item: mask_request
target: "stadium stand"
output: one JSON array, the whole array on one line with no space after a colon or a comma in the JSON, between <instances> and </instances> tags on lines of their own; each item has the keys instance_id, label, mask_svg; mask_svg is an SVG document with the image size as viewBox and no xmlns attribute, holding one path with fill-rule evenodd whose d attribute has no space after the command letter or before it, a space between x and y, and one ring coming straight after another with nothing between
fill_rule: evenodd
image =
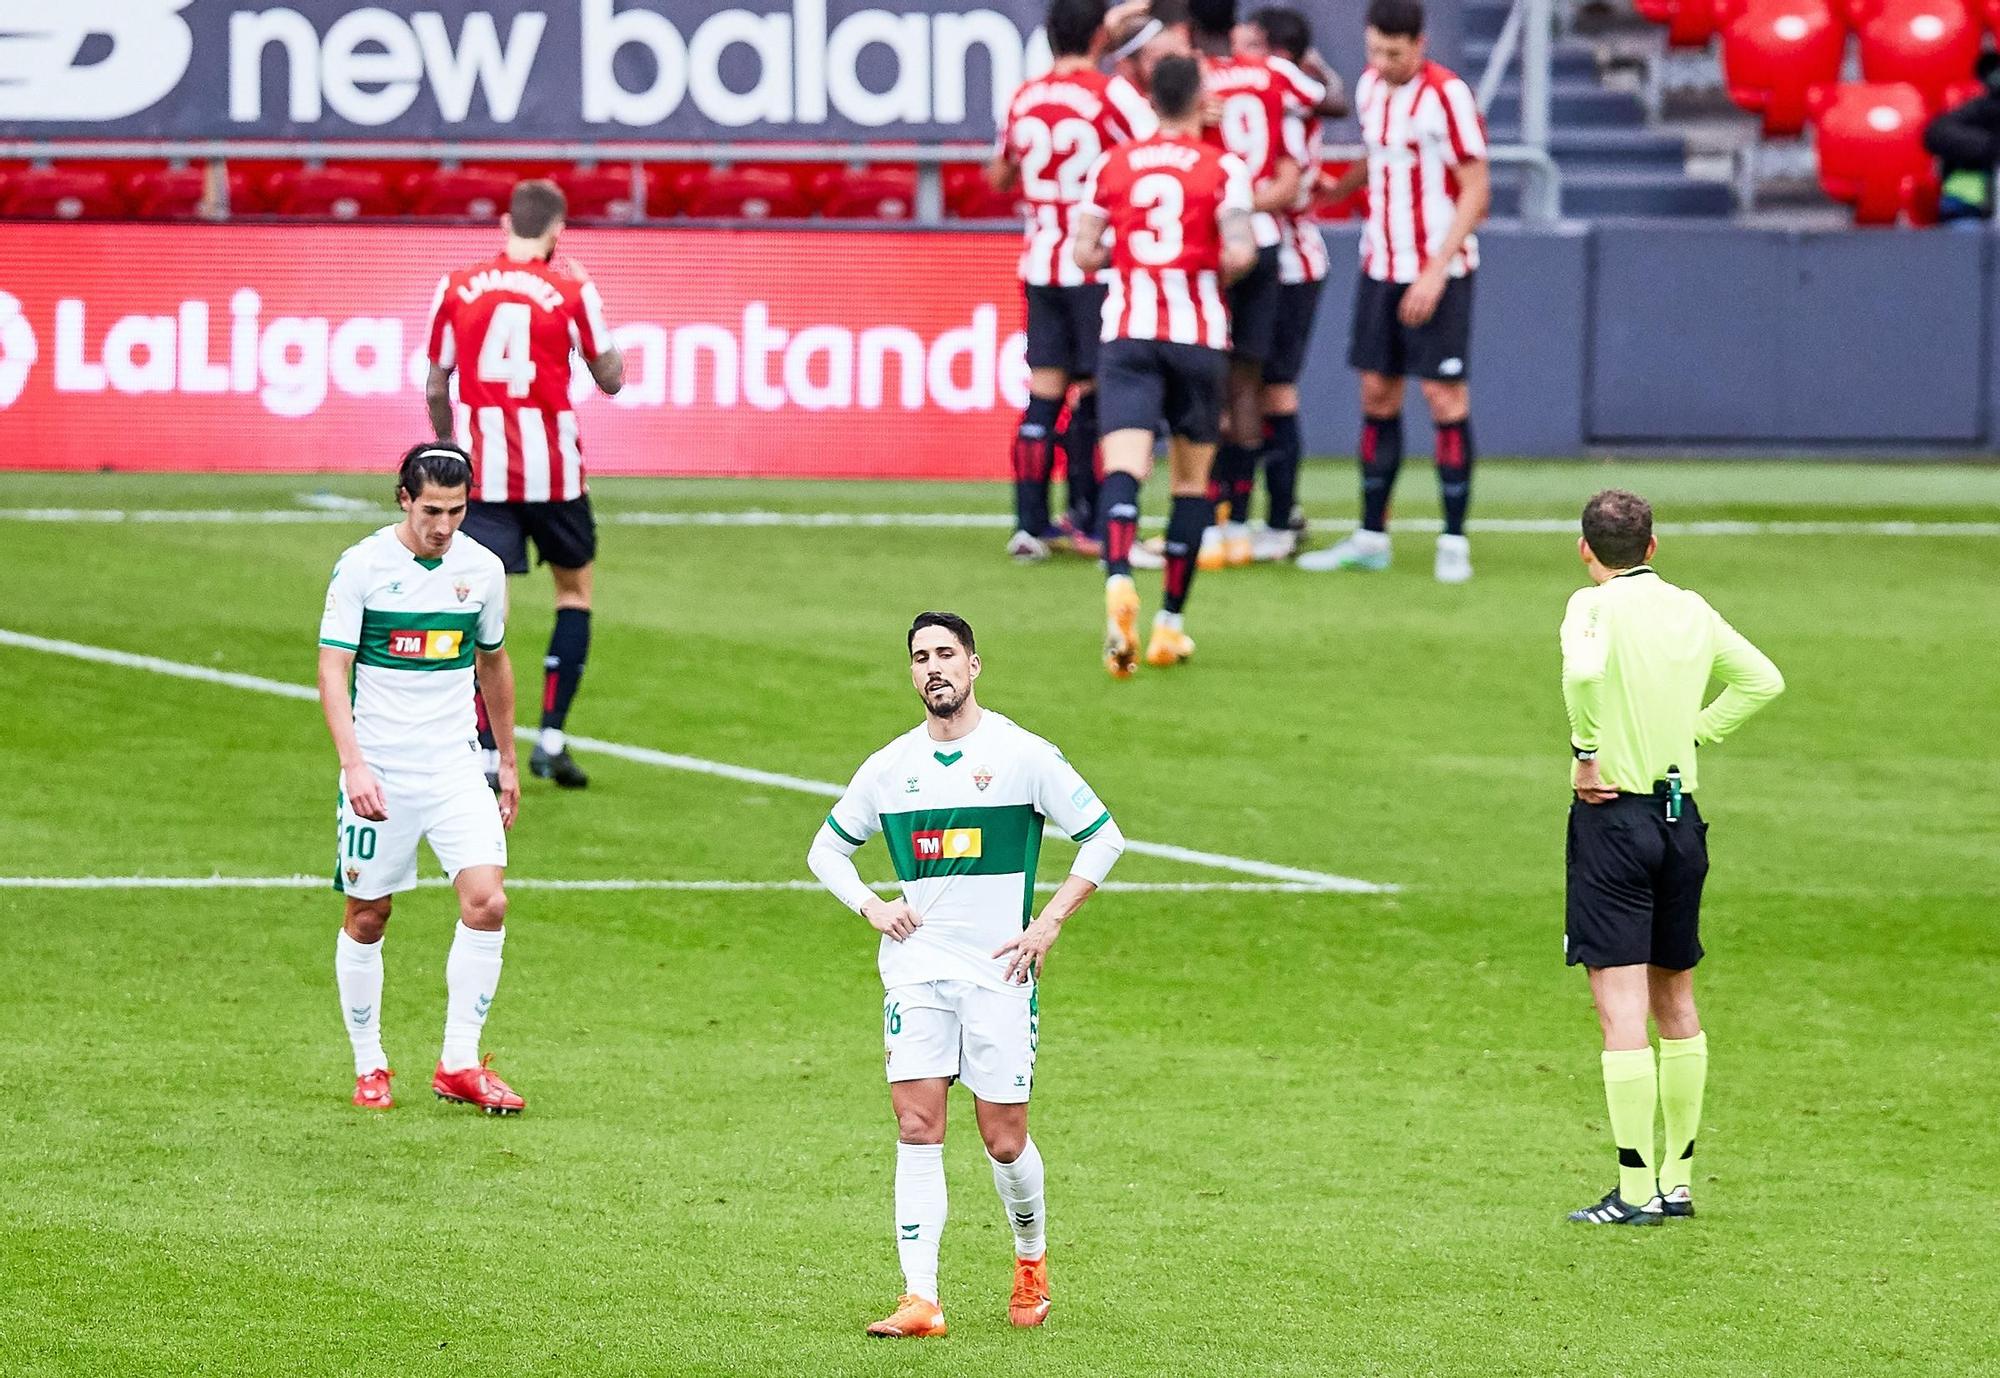
<instances>
[{"instance_id":1,"label":"stadium stand","mask_svg":"<svg viewBox=\"0 0 2000 1378\"><path fill-rule=\"evenodd\" d=\"M1715 11L1722 24L1721 61L1730 98L1745 109L1762 114L1764 137L1796 136L1807 126L1811 102L1822 89L1837 83L1846 47L1846 25L1829 0L1717 0Z\"/></svg>"},{"instance_id":2,"label":"stadium stand","mask_svg":"<svg viewBox=\"0 0 2000 1378\"><path fill-rule=\"evenodd\" d=\"M1922 131L1930 113L1919 90L1908 83L1846 83L1823 98L1816 116L1820 181L1828 196L1852 206L1856 224L1891 225L1903 218L1916 225L1935 221L1939 185L1934 162L1922 145Z\"/></svg>"}]
</instances>

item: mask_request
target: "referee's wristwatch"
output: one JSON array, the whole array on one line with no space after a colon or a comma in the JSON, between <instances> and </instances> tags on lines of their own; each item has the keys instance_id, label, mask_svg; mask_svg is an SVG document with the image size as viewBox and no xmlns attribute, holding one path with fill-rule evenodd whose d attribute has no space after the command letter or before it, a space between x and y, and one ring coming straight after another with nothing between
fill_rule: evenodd
<instances>
[{"instance_id":1,"label":"referee's wristwatch","mask_svg":"<svg viewBox=\"0 0 2000 1378\"><path fill-rule=\"evenodd\" d=\"M1579 747L1572 743L1572 750L1574 758L1579 761L1595 760L1598 753L1598 748L1585 748Z\"/></svg>"}]
</instances>

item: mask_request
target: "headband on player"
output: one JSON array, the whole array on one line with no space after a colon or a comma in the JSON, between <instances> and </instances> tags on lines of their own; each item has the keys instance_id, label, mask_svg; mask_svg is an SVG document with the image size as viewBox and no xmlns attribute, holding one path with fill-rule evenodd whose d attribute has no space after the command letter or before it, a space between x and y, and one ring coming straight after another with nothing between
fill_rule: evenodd
<instances>
[{"instance_id":1,"label":"headband on player","mask_svg":"<svg viewBox=\"0 0 2000 1378\"><path fill-rule=\"evenodd\" d=\"M1165 30L1165 25L1159 19L1149 19L1136 33L1113 51L1110 58L1114 61L1122 61L1130 57Z\"/></svg>"}]
</instances>

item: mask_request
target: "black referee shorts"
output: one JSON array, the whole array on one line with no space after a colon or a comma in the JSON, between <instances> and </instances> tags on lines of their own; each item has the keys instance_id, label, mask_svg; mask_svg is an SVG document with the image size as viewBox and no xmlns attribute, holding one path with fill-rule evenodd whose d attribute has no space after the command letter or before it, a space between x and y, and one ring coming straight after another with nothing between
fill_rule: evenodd
<instances>
[{"instance_id":1,"label":"black referee shorts","mask_svg":"<svg viewBox=\"0 0 2000 1378\"><path fill-rule=\"evenodd\" d=\"M1408 284L1376 280L1363 273L1359 279L1354 300L1348 362L1353 369L1395 377L1413 375L1423 379L1448 382L1463 382L1468 380L1474 275L1448 279L1432 317L1419 327L1404 326L1398 313Z\"/></svg>"},{"instance_id":2,"label":"black referee shorts","mask_svg":"<svg viewBox=\"0 0 2000 1378\"><path fill-rule=\"evenodd\" d=\"M461 531L498 556L509 574L528 573L527 543L532 539L539 562L559 568L576 569L593 564L597 548L596 527L588 494L570 501L538 503L499 503L471 500Z\"/></svg>"},{"instance_id":3,"label":"black referee shorts","mask_svg":"<svg viewBox=\"0 0 2000 1378\"><path fill-rule=\"evenodd\" d=\"M1648 964L1672 970L1691 970L1704 955L1699 936L1700 900L1709 865L1706 843L1707 828L1692 795L1683 795L1680 819L1666 819L1667 800L1655 795L1624 794L1606 805L1574 801L1568 816L1565 963L1596 968Z\"/></svg>"},{"instance_id":4,"label":"black referee shorts","mask_svg":"<svg viewBox=\"0 0 2000 1378\"><path fill-rule=\"evenodd\" d=\"M1219 441L1221 414L1228 373L1228 356L1222 351L1198 345L1166 341L1119 338L1102 344L1098 386L1100 436L1126 429L1158 430L1163 423L1170 434L1200 445Z\"/></svg>"},{"instance_id":5,"label":"black referee shorts","mask_svg":"<svg viewBox=\"0 0 2000 1378\"><path fill-rule=\"evenodd\" d=\"M1096 374L1103 309L1109 288L1102 283L1078 286L1024 285L1026 312L1026 362L1029 368L1059 368L1073 380L1093 378Z\"/></svg>"}]
</instances>

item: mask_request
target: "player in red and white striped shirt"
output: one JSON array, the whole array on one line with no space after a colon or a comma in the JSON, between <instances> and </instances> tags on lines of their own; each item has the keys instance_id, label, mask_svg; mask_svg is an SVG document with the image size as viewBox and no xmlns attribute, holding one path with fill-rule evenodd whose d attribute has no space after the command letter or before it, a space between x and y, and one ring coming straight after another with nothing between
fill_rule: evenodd
<instances>
[{"instance_id":1,"label":"player in red and white striped shirt","mask_svg":"<svg viewBox=\"0 0 2000 1378\"><path fill-rule=\"evenodd\" d=\"M1012 447L1017 528L1007 548L1018 559L1045 559L1049 538L1068 533L1090 550L1096 525L1097 404L1094 381L1104 286L1078 267L1067 249L1071 224L1089 170L1104 150L1153 132L1157 122L1144 97L1124 77L1104 75L1093 57L1104 36L1105 0L1050 0L1045 27L1055 61L1051 70L1024 83L1012 96L988 177L998 190L1018 188L1029 209L1019 270L1026 306L1030 398ZM1058 419L1072 384L1076 389L1064 435L1069 491L1067 524L1051 525L1048 498Z\"/></svg>"},{"instance_id":2,"label":"player in red and white striped shirt","mask_svg":"<svg viewBox=\"0 0 2000 1378\"><path fill-rule=\"evenodd\" d=\"M1297 382L1311 337L1320 297L1330 266L1324 238L1311 211L1320 174L1321 117L1313 114L1288 117L1283 127L1286 148L1301 168L1300 190L1289 211L1279 218L1279 293L1275 332L1263 375L1264 468L1268 499L1267 523L1251 532L1252 559L1268 562L1290 558L1296 549L1295 511L1297 478L1302 457ZM1251 57L1273 53L1298 65L1312 61L1311 25L1303 13L1289 5L1273 5L1254 11L1233 35L1238 52Z\"/></svg>"},{"instance_id":3,"label":"player in red and white striped shirt","mask_svg":"<svg viewBox=\"0 0 2000 1378\"><path fill-rule=\"evenodd\" d=\"M1479 253L1474 231L1491 204L1484 124L1465 81L1425 56L1422 6L1415 0L1373 0L1368 11L1367 46L1370 66L1356 87L1357 111L1368 155L1333 186L1334 200L1368 184L1369 206L1348 362L1361 373L1363 519L1359 530L1337 546L1300 559L1305 569L1381 569L1389 565L1388 505L1402 457L1401 414L1406 373L1418 376L1433 419L1444 531L1438 542L1433 573L1442 582L1462 583L1473 574L1464 528L1474 451L1469 422L1468 368L1473 284Z\"/></svg>"},{"instance_id":4,"label":"player in red and white striped shirt","mask_svg":"<svg viewBox=\"0 0 2000 1378\"><path fill-rule=\"evenodd\" d=\"M1313 72L1275 53L1249 54L1234 49L1237 0L1188 0L1191 40L1203 57L1210 121L1208 137L1241 158L1249 168L1255 200L1253 231L1260 251L1258 264L1230 292L1233 327L1232 365L1223 441L1215 462L1216 496L1230 508L1203 553L1203 568L1249 563L1253 551L1248 512L1264 430L1262 398L1264 371L1273 351L1280 308L1280 252L1283 218L1295 207L1302 178L1301 164L1284 136L1288 120L1346 114L1345 90L1320 63Z\"/></svg>"},{"instance_id":5,"label":"player in red and white striped shirt","mask_svg":"<svg viewBox=\"0 0 2000 1378\"><path fill-rule=\"evenodd\" d=\"M507 239L499 256L447 275L439 282L429 330L427 403L438 439L458 439L472 455L475 484L463 531L497 554L510 574L526 574L528 539L554 576L557 612L547 655L540 740L531 758L531 771L568 789L589 783L565 749L563 727L588 655L595 528L584 477L579 429L569 394L572 352L582 357L601 392L614 395L624 384L624 363L611 335L598 289L576 263L553 258L566 213L566 199L552 181L532 180L517 184L502 222ZM493 774L496 747L481 711L481 739ZM458 374L457 407L453 406L449 380Z\"/></svg>"},{"instance_id":6,"label":"player in red and white striped shirt","mask_svg":"<svg viewBox=\"0 0 2000 1378\"><path fill-rule=\"evenodd\" d=\"M1252 268L1256 260L1249 172L1240 160L1202 140L1202 71L1192 57L1162 57L1152 73L1151 99L1162 126L1156 135L1106 153L1092 169L1071 246L1076 263L1088 273L1111 268L1103 314L1100 383L1105 476L1100 497L1105 516L1107 667L1115 678L1129 677L1137 663L1139 598L1130 572L1140 486L1152 466L1155 432L1163 421L1169 429L1172 505L1167 529L1164 600L1145 654L1149 664L1166 667L1188 659L1194 648L1181 623L1203 533L1215 514L1207 488L1221 425L1231 325L1224 288Z\"/></svg>"}]
</instances>

